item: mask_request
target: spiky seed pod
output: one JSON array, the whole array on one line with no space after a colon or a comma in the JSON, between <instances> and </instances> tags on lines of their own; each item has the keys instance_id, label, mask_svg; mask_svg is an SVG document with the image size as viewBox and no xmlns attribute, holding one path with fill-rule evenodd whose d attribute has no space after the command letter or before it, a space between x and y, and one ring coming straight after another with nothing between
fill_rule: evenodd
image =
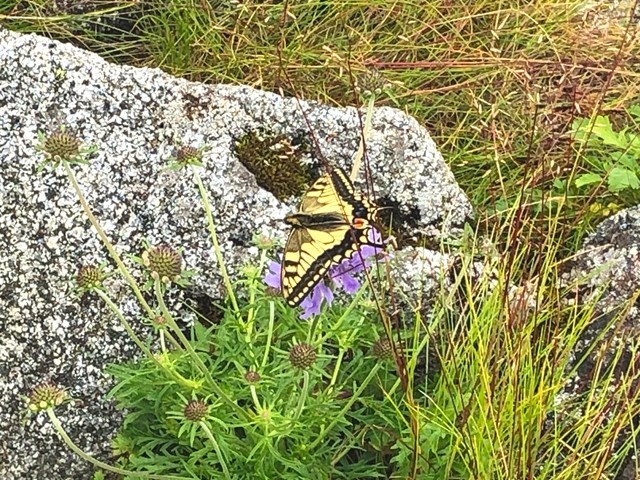
<instances>
[{"instance_id":1,"label":"spiky seed pod","mask_svg":"<svg viewBox=\"0 0 640 480\"><path fill-rule=\"evenodd\" d=\"M182 260L180 255L177 251L166 245L152 247L143 253L142 258L144 264L149 270L153 279L159 279L167 284L173 281L177 281L180 277L182 270Z\"/></svg>"},{"instance_id":2,"label":"spiky seed pod","mask_svg":"<svg viewBox=\"0 0 640 480\"><path fill-rule=\"evenodd\" d=\"M197 422L203 420L206 416L208 412L208 405L204 401L200 400L192 400L187 403L184 409L184 414L185 418L193 422Z\"/></svg>"},{"instance_id":3,"label":"spiky seed pod","mask_svg":"<svg viewBox=\"0 0 640 480\"><path fill-rule=\"evenodd\" d=\"M258 383L261 379L261 377L259 373L255 371L250 370L245 373L244 377L247 382L253 384Z\"/></svg>"},{"instance_id":4,"label":"spiky seed pod","mask_svg":"<svg viewBox=\"0 0 640 480\"><path fill-rule=\"evenodd\" d=\"M387 82L378 69L373 68L368 70L356 79L356 91L366 97L373 95L377 96L382 94L385 91L391 88L391 83Z\"/></svg>"},{"instance_id":5,"label":"spiky seed pod","mask_svg":"<svg viewBox=\"0 0 640 480\"><path fill-rule=\"evenodd\" d=\"M163 327L165 324L166 326L166 319L165 317L161 315L158 315L153 318L153 324L157 327Z\"/></svg>"},{"instance_id":6,"label":"spiky seed pod","mask_svg":"<svg viewBox=\"0 0 640 480\"><path fill-rule=\"evenodd\" d=\"M292 365L293 366L300 369L307 369L311 367L315 362L317 357L316 353L313 347L307 343L301 343L293 346L289 351L289 360Z\"/></svg>"},{"instance_id":7,"label":"spiky seed pod","mask_svg":"<svg viewBox=\"0 0 640 480\"><path fill-rule=\"evenodd\" d=\"M273 297L279 297L281 296L280 289L272 287L266 287L264 292L266 296Z\"/></svg>"},{"instance_id":8,"label":"spiky seed pod","mask_svg":"<svg viewBox=\"0 0 640 480\"><path fill-rule=\"evenodd\" d=\"M391 342L386 338L382 338L374 343L372 346L372 352L373 356L381 360L383 360L391 358L393 354L393 346Z\"/></svg>"},{"instance_id":9,"label":"spiky seed pod","mask_svg":"<svg viewBox=\"0 0 640 480\"><path fill-rule=\"evenodd\" d=\"M57 160L75 161L80 155L81 142L76 136L61 129L61 130L46 136L42 145L42 150L48 158Z\"/></svg>"},{"instance_id":10,"label":"spiky seed pod","mask_svg":"<svg viewBox=\"0 0 640 480\"><path fill-rule=\"evenodd\" d=\"M100 268L92 265L85 265L80 268L77 273L75 278L78 288L86 291L102 287L102 282L104 278L104 274Z\"/></svg>"},{"instance_id":11,"label":"spiky seed pod","mask_svg":"<svg viewBox=\"0 0 640 480\"><path fill-rule=\"evenodd\" d=\"M43 383L34 388L27 400L29 410L33 412L37 412L45 410L49 408L54 408L62 404L68 397L67 393L62 389L50 383Z\"/></svg>"},{"instance_id":12,"label":"spiky seed pod","mask_svg":"<svg viewBox=\"0 0 640 480\"><path fill-rule=\"evenodd\" d=\"M176 152L176 160L179 164L183 165L196 164L201 164L202 156L202 150L191 146L179 146Z\"/></svg>"}]
</instances>

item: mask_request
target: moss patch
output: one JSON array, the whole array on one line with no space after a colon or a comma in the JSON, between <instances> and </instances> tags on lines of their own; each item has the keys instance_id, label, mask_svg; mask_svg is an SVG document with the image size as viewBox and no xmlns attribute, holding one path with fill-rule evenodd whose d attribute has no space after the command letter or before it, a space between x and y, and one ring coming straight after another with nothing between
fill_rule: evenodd
<instances>
[{"instance_id":1,"label":"moss patch","mask_svg":"<svg viewBox=\"0 0 640 480\"><path fill-rule=\"evenodd\" d=\"M236 141L234 150L239 161L254 175L259 186L269 191L277 198L282 201L294 196L300 196L306 191L315 176L312 167L304 162L311 152L311 145L301 136L291 139L285 135L262 131L251 131Z\"/></svg>"}]
</instances>

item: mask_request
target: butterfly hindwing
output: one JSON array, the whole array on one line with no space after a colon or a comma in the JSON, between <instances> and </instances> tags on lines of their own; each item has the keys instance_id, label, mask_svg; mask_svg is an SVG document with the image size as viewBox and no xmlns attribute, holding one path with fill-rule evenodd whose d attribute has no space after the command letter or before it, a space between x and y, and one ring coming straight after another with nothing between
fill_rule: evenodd
<instances>
[{"instance_id":1,"label":"butterfly hindwing","mask_svg":"<svg viewBox=\"0 0 640 480\"><path fill-rule=\"evenodd\" d=\"M301 201L298 213L287 218L287 222L293 226L285 247L282 268L282 293L292 307L299 305L310 292L322 279L331 266L339 263L346 258L351 258L362 244L370 244L369 235L373 206L355 191L349 179L341 169L334 168L331 172L320 177L305 194Z\"/></svg>"},{"instance_id":2,"label":"butterfly hindwing","mask_svg":"<svg viewBox=\"0 0 640 480\"><path fill-rule=\"evenodd\" d=\"M302 227L294 227L289 236L285 248L282 266L282 288L283 294L291 306L297 306L322 279L339 254L339 244L347 236L350 229L349 225L345 225L326 230L319 230Z\"/></svg>"}]
</instances>

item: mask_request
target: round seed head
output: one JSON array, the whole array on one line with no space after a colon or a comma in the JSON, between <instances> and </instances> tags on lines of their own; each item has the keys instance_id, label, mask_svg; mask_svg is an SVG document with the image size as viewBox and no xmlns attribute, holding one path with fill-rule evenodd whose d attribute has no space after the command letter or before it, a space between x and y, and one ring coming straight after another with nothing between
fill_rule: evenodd
<instances>
[{"instance_id":1,"label":"round seed head","mask_svg":"<svg viewBox=\"0 0 640 480\"><path fill-rule=\"evenodd\" d=\"M280 289L272 287L266 287L264 292L266 296L273 297L278 297L281 295L280 290Z\"/></svg>"},{"instance_id":2,"label":"round seed head","mask_svg":"<svg viewBox=\"0 0 640 480\"><path fill-rule=\"evenodd\" d=\"M152 247L142 254L143 263L150 271L152 277L161 280L166 283L178 280L182 271L182 260L180 255L177 251L166 245Z\"/></svg>"},{"instance_id":3,"label":"round seed head","mask_svg":"<svg viewBox=\"0 0 640 480\"><path fill-rule=\"evenodd\" d=\"M390 359L393 355L393 345L386 337L375 342L372 346L372 352L373 356L381 360Z\"/></svg>"},{"instance_id":4,"label":"round seed head","mask_svg":"<svg viewBox=\"0 0 640 480\"><path fill-rule=\"evenodd\" d=\"M64 390L50 383L44 383L34 388L28 398L28 408L33 412L37 412L58 406L68 399L68 396Z\"/></svg>"},{"instance_id":5,"label":"round seed head","mask_svg":"<svg viewBox=\"0 0 640 480\"><path fill-rule=\"evenodd\" d=\"M258 383L261 379L261 377L259 373L255 371L247 371L244 376L245 380L249 383L253 384Z\"/></svg>"},{"instance_id":6,"label":"round seed head","mask_svg":"<svg viewBox=\"0 0 640 480\"><path fill-rule=\"evenodd\" d=\"M197 164L201 163L202 157L202 150L191 146L180 146L176 152L176 160L179 164L186 165L193 164Z\"/></svg>"},{"instance_id":7,"label":"round seed head","mask_svg":"<svg viewBox=\"0 0 640 480\"><path fill-rule=\"evenodd\" d=\"M42 146L42 149L47 157L55 159L66 160L73 160L79 156L81 143L79 139L70 133L61 130L46 137Z\"/></svg>"},{"instance_id":8,"label":"round seed head","mask_svg":"<svg viewBox=\"0 0 640 480\"><path fill-rule=\"evenodd\" d=\"M317 357L316 353L313 347L307 343L301 343L293 346L289 351L289 360L292 365L293 366L300 369L307 369L312 366L315 362Z\"/></svg>"},{"instance_id":9,"label":"round seed head","mask_svg":"<svg viewBox=\"0 0 640 480\"><path fill-rule=\"evenodd\" d=\"M207 404L203 401L199 400L192 400L187 403L184 409L184 414L185 418L193 422L197 422L204 419L208 412L208 408Z\"/></svg>"},{"instance_id":10,"label":"round seed head","mask_svg":"<svg viewBox=\"0 0 640 480\"><path fill-rule=\"evenodd\" d=\"M264 234L260 234L253 237L253 244L260 249L268 250L274 247L276 243L275 239Z\"/></svg>"},{"instance_id":11,"label":"round seed head","mask_svg":"<svg viewBox=\"0 0 640 480\"><path fill-rule=\"evenodd\" d=\"M378 69L369 69L356 79L356 90L365 97L369 97L372 95L381 95L386 90L390 88L391 84L387 82Z\"/></svg>"},{"instance_id":12,"label":"round seed head","mask_svg":"<svg viewBox=\"0 0 640 480\"><path fill-rule=\"evenodd\" d=\"M80 268L77 273L75 279L77 284L80 289L85 290L90 290L101 287L104 277L103 273L100 268L92 265L85 265Z\"/></svg>"}]
</instances>

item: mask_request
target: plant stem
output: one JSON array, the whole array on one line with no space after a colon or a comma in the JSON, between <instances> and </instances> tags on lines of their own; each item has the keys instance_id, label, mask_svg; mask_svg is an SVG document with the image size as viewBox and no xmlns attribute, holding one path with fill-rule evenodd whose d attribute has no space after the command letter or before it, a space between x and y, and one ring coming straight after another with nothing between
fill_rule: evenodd
<instances>
[{"instance_id":1,"label":"plant stem","mask_svg":"<svg viewBox=\"0 0 640 480\"><path fill-rule=\"evenodd\" d=\"M355 181L361 166L362 159L364 155L365 143L371 129L371 124L373 108L375 103L375 95L371 94L369 98L367 105L366 115L362 133L358 149L354 158L353 167L350 176L351 181Z\"/></svg>"},{"instance_id":2,"label":"plant stem","mask_svg":"<svg viewBox=\"0 0 640 480\"><path fill-rule=\"evenodd\" d=\"M221 450L210 429L206 422L201 421L199 424L204 431L211 442L216 453L218 457L223 472L226 479L231 480L231 477L223 455Z\"/></svg>"},{"instance_id":3,"label":"plant stem","mask_svg":"<svg viewBox=\"0 0 640 480\"><path fill-rule=\"evenodd\" d=\"M214 222L206 189L203 184L202 180L195 168L193 171L195 181L199 190L205 212L211 238L214 247L214 251L218 264L227 292L235 313L239 316L239 309L235 295L220 249L218 241Z\"/></svg>"},{"instance_id":4,"label":"plant stem","mask_svg":"<svg viewBox=\"0 0 640 480\"><path fill-rule=\"evenodd\" d=\"M154 474L145 472L125 470L108 464L98 460L87 454L74 443L67 434L57 416L52 408L48 408L46 411L55 429L67 446L82 459L104 470L128 477L139 477L158 480L193 480L193 477L183 477L179 476Z\"/></svg>"},{"instance_id":5,"label":"plant stem","mask_svg":"<svg viewBox=\"0 0 640 480\"><path fill-rule=\"evenodd\" d=\"M206 366L184 334L182 332L170 313L167 308L163 298L162 283L160 280L154 280L154 292L162 313L167 322L167 324L179 339L188 354L192 359L200 372L205 378L210 387L219 398L226 403L242 417L246 420L251 420L250 415L233 401L218 385L214 380Z\"/></svg>"},{"instance_id":6,"label":"plant stem","mask_svg":"<svg viewBox=\"0 0 640 480\"><path fill-rule=\"evenodd\" d=\"M376 363L371 371L360 386L357 391L353 394L340 412L334 416L334 420L325 428L314 442L309 446L309 450L311 450L318 446L327 434L345 417L346 413L356 401L360 400L360 396L364 390L369 384L381 366L381 363Z\"/></svg>"},{"instance_id":7,"label":"plant stem","mask_svg":"<svg viewBox=\"0 0 640 480\"><path fill-rule=\"evenodd\" d=\"M116 315L126 332L142 352L162 370L173 379L180 384L188 388L194 388L195 384L191 381L188 380L169 368L156 358L156 356L151 352L147 346L136 334L129 323L124 317L115 304L106 294L106 293L100 290L96 290L96 292L101 299L105 302L110 310Z\"/></svg>"},{"instance_id":8,"label":"plant stem","mask_svg":"<svg viewBox=\"0 0 640 480\"><path fill-rule=\"evenodd\" d=\"M268 357L272 341L274 327L275 317L275 304L272 300L269 304L270 309L269 314L269 324L267 336L267 340L265 345L265 349L261 366L264 368L268 361Z\"/></svg>"},{"instance_id":9,"label":"plant stem","mask_svg":"<svg viewBox=\"0 0 640 480\"><path fill-rule=\"evenodd\" d=\"M303 383L302 388L295 413L293 418L296 420L299 419L305 404L307 398L309 385L309 373L306 369L303 373Z\"/></svg>"},{"instance_id":10,"label":"plant stem","mask_svg":"<svg viewBox=\"0 0 640 480\"><path fill-rule=\"evenodd\" d=\"M124 277L140 303L146 312L149 318L153 318L154 312L143 297L142 293L135 280L131 275L95 217L81 190L72 170L67 162L62 162L73 188L86 215L95 229L102 242L107 249L110 255L116 263L120 272Z\"/></svg>"}]
</instances>

